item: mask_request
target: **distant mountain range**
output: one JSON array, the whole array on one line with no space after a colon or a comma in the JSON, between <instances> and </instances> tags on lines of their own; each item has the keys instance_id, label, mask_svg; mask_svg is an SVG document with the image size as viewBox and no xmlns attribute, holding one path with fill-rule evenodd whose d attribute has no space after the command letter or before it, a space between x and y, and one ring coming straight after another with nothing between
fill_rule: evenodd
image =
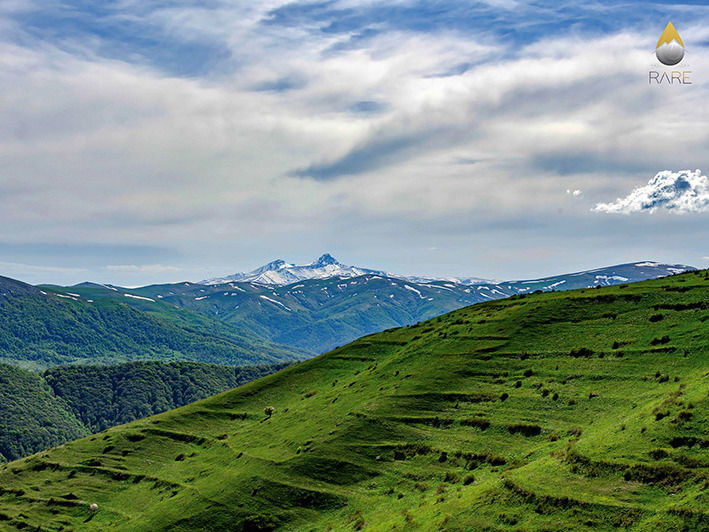
<instances>
[{"instance_id":1,"label":"distant mountain range","mask_svg":"<svg viewBox=\"0 0 709 532\"><path fill-rule=\"evenodd\" d=\"M531 280L469 284L437 280L415 281L364 268L343 266L327 253L308 267L262 267L248 275L251 280L190 283L154 285L133 289L87 283L70 287L44 286L44 290L54 292L60 297L71 297L94 301L113 299L151 313L169 308L186 309L227 326L258 336L266 341L315 354L323 352L365 335L398 326L409 325L475 303L538 291L566 290L620 284L662 277L695 269L690 266L664 264L653 262L638 262ZM322 276L283 284L287 273L291 275L315 275Z\"/></svg>"},{"instance_id":2,"label":"distant mountain range","mask_svg":"<svg viewBox=\"0 0 709 532\"><path fill-rule=\"evenodd\" d=\"M335 277L345 278L356 277L364 275L375 275L401 279L417 282L448 281L463 285L470 285L493 281L471 277L456 277L442 278L398 275L368 268L344 265L338 261L329 253L325 253L312 263L305 265L295 265L280 259L275 260L248 273L238 273L224 277L201 281L199 284L216 285L232 282L251 282L269 285L283 286L309 279L327 279Z\"/></svg>"}]
</instances>

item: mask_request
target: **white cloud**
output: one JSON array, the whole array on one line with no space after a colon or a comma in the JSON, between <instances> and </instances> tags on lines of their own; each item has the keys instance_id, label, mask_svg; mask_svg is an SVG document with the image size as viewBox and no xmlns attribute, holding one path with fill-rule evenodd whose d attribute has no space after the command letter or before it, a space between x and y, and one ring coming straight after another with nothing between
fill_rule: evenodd
<instances>
[{"instance_id":1,"label":"white cloud","mask_svg":"<svg viewBox=\"0 0 709 532\"><path fill-rule=\"evenodd\" d=\"M566 192L567 195L571 195L574 197L580 197L583 193L580 189L570 190L572 189L567 189Z\"/></svg>"},{"instance_id":2,"label":"white cloud","mask_svg":"<svg viewBox=\"0 0 709 532\"><path fill-rule=\"evenodd\" d=\"M693 171L687 170L676 172L667 170L660 172L653 177L646 186L637 188L624 198L619 198L614 202L597 204L593 210L597 212L620 214L628 214L645 211L654 212L660 208L676 214L696 213L709 211L709 179L698 170Z\"/></svg>"},{"instance_id":3,"label":"white cloud","mask_svg":"<svg viewBox=\"0 0 709 532\"><path fill-rule=\"evenodd\" d=\"M124 265L110 265L106 266L107 270L115 272L130 273L174 273L182 271L182 269L178 267L160 264L139 265L129 264Z\"/></svg>"},{"instance_id":4,"label":"white cloud","mask_svg":"<svg viewBox=\"0 0 709 532\"><path fill-rule=\"evenodd\" d=\"M85 268L81 268L50 266L11 262L0 262L0 275L23 278L27 276L48 275L85 275L89 270Z\"/></svg>"}]
</instances>

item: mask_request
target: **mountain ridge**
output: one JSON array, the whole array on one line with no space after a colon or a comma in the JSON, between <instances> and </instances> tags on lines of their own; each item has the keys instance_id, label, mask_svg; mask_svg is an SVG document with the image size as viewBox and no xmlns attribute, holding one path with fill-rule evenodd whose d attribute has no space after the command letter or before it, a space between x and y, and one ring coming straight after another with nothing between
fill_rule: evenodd
<instances>
[{"instance_id":1,"label":"mountain ridge","mask_svg":"<svg viewBox=\"0 0 709 532\"><path fill-rule=\"evenodd\" d=\"M271 341L315 353L321 353L365 335L394 327L412 324L474 303L538 291L563 290L620 284L675 274L693 267L678 265L668 265L648 260L530 280L463 285L445 281L414 282L409 280L377 274L317 279L306 279L285 285L264 284L251 281L236 281L220 284L179 283L163 285L152 285L135 289L98 288L91 290L80 287L46 287L68 294L79 294L86 298L97 299L103 297L116 298L147 311L161 303L189 309L232 326L240 326Z\"/></svg>"},{"instance_id":2,"label":"mountain ridge","mask_svg":"<svg viewBox=\"0 0 709 532\"><path fill-rule=\"evenodd\" d=\"M520 280L504 281L498 281L476 277L454 276L445 276L441 277L420 275L405 275L369 268L345 265L328 253L324 253L317 260L305 265L296 265L281 259L274 260L249 272L234 274L200 281L195 284L214 285L227 284L231 282L252 282L266 285L285 286L309 279L325 279L337 277L346 278L364 275L376 275L405 280L417 283L429 283L442 281L466 286L477 285L506 284L520 282ZM673 264L650 261L637 261L605 267L543 277L536 280L550 279L563 276L576 275L606 269L614 268L651 266L657 268L664 268L667 275L695 269L694 267L681 264Z\"/></svg>"},{"instance_id":3,"label":"mountain ridge","mask_svg":"<svg viewBox=\"0 0 709 532\"><path fill-rule=\"evenodd\" d=\"M10 529L155 530L187 531L192 530L502 530L703 530L709 521L706 489L709 476L709 382L706 375L707 337L701 333L709 316L709 272L703 271L626 285L571 291L523 294L470 306L418 324L363 337L353 343L231 391L0 467L0 514Z\"/></svg>"},{"instance_id":4,"label":"mountain ridge","mask_svg":"<svg viewBox=\"0 0 709 532\"><path fill-rule=\"evenodd\" d=\"M233 325L227 326L204 315L159 302L137 294L125 294L115 288L102 285L85 285L66 290L55 290L49 286L36 287L3 276L0 280L0 362L38 369L73 363L105 364L142 360L190 360L240 365L245 364L274 363L305 358L309 353L267 341ZM99 295L104 293L121 295L119 298L99 297L81 297L87 291ZM150 313L139 304L150 304Z\"/></svg>"}]
</instances>

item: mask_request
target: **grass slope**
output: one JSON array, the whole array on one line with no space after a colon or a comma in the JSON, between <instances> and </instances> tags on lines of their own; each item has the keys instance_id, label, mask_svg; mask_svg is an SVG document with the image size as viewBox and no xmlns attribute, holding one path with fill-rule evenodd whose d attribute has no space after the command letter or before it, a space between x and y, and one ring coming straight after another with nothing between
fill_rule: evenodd
<instances>
[{"instance_id":1,"label":"grass slope","mask_svg":"<svg viewBox=\"0 0 709 532\"><path fill-rule=\"evenodd\" d=\"M0 467L0 526L10 530L31 526L49 530L348 530L700 530L709 527L709 342L709 276L705 271L624 286L532 295L475 305L414 326L376 334L240 388L148 419L142 420Z\"/></svg>"},{"instance_id":2,"label":"grass slope","mask_svg":"<svg viewBox=\"0 0 709 532\"><path fill-rule=\"evenodd\" d=\"M136 362L110 366L72 366L53 368L40 374L0 363L0 462L19 458L113 426L172 409L238 386L287 367L289 363L269 365L233 367L192 362Z\"/></svg>"},{"instance_id":3,"label":"grass slope","mask_svg":"<svg viewBox=\"0 0 709 532\"><path fill-rule=\"evenodd\" d=\"M176 309L166 304L155 303L156 312L148 313L113 299L85 300L67 294L54 294L11 279L0 277L0 361L34 369L74 363L109 364L140 360L185 360L236 365L276 363L306 357L306 353L232 330L220 322L185 309Z\"/></svg>"}]
</instances>

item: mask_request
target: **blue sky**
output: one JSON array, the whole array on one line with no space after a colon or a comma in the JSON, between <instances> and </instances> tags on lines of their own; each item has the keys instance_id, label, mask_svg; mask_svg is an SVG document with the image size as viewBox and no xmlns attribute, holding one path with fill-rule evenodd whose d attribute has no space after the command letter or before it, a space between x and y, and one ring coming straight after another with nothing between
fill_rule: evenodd
<instances>
[{"instance_id":1,"label":"blue sky","mask_svg":"<svg viewBox=\"0 0 709 532\"><path fill-rule=\"evenodd\" d=\"M277 257L303 263L328 250L343 262L404 273L522 278L645 259L707 266L707 180L700 171L686 188L680 170L709 170L708 7L699 2L534 2L491 0L486 2L328 1L91 2L7 0L0 11L0 163L0 274L35 282L75 283L87 279L129 285L210 277L252 268ZM648 70L660 68L652 53L660 33L671 19L681 34L688 51L679 68L692 71L692 86L649 86ZM642 208L641 195L665 195L657 208ZM669 171L660 191L644 188L661 171Z\"/></svg>"}]
</instances>

